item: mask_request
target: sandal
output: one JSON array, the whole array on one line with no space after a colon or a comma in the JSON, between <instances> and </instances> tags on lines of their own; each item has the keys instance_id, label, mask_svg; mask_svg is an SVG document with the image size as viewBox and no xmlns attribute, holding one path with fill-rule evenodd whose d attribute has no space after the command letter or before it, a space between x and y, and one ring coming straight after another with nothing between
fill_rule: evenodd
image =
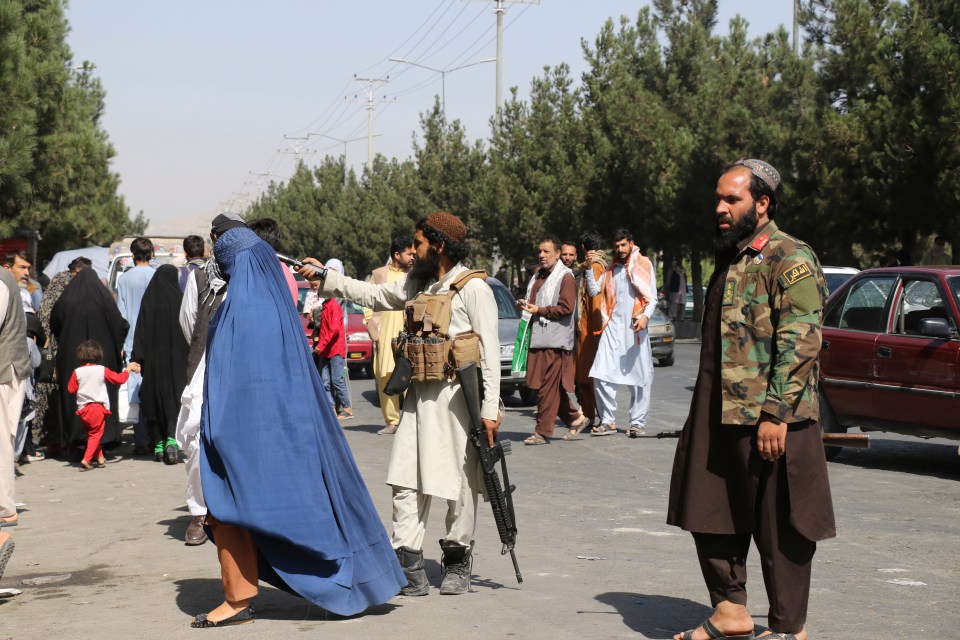
<instances>
[{"instance_id":1,"label":"sandal","mask_svg":"<svg viewBox=\"0 0 960 640\"><path fill-rule=\"evenodd\" d=\"M576 437L584 427L570 427L567 433L562 436L562 440L567 441L573 441Z\"/></svg>"},{"instance_id":2,"label":"sandal","mask_svg":"<svg viewBox=\"0 0 960 640\"><path fill-rule=\"evenodd\" d=\"M646 434L644 428L638 425L631 425L627 432L627 436L631 438L637 438Z\"/></svg>"},{"instance_id":3,"label":"sandal","mask_svg":"<svg viewBox=\"0 0 960 640\"><path fill-rule=\"evenodd\" d=\"M617 433L617 429L615 425L602 424L594 428L590 431L592 436L601 436L612 435Z\"/></svg>"},{"instance_id":4,"label":"sandal","mask_svg":"<svg viewBox=\"0 0 960 640\"><path fill-rule=\"evenodd\" d=\"M754 640L755 636L752 631L746 634L730 635L726 635L714 626L708 618L698 627L702 627L711 640ZM692 640L696 628L682 632L681 640Z\"/></svg>"},{"instance_id":5,"label":"sandal","mask_svg":"<svg viewBox=\"0 0 960 640\"><path fill-rule=\"evenodd\" d=\"M523 441L523 445L542 445L547 444L550 442L539 434L535 433Z\"/></svg>"},{"instance_id":6,"label":"sandal","mask_svg":"<svg viewBox=\"0 0 960 640\"><path fill-rule=\"evenodd\" d=\"M573 440L581 431L589 425L589 420L585 415L581 414L579 418L570 424L568 433L561 437L565 441Z\"/></svg>"}]
</instances>

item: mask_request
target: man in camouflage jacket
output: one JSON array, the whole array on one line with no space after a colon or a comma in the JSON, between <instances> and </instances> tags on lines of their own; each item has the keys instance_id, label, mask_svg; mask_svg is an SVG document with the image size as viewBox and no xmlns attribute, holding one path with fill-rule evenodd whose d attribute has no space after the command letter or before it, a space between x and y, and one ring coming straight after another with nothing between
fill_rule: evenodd
<instances>
[{"instance_id":1,"label":"man in camouflage jacket","mask_svg":"<svg viewBox=\"0 0 960 640\"><path fill-rule=\"evenodd\" d=\"M827 290L819 262L809 246L779 230L772 219L740 252L726 272L721 311L721 330L722 423L727 424L758 424L763 417L791 423L819 419L817 401L818 357L821 346L821 313Z\"/></svg>"},{"instance_id":2,"label":"man in camouflage jacket","mask_svg":"<svg viewBox=\"0 0 960 640\"><path fill-rule=\"evenodd\" d=\"M752 537L758 549L769 603L768 630L757 638L804 640L812 561L817 541L836 535L823 447L819 432L817 396L818 356L821 345L820 321L826 291L820 263L809 246L781 231L772 220L777 211L780 176L772 166L759 160L741 160L729 168L718 181L715 212L718 254L706 296L699 373L689 414L676 450L667 521L693 533L702 573L716 612L699 626L675 636L676 640L753 639L753 621L746 607L746 559Z\"/></svg>"}]
</instances>

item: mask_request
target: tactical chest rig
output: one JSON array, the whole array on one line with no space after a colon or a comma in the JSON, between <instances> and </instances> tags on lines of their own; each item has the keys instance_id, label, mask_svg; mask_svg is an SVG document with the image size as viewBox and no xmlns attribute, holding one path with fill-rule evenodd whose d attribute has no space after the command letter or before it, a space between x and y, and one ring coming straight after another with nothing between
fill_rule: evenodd
<instances>
[{"instance_id":1,"label":"tactical chest rig","mask_svg":"<svg viewBox=\"0 0 960 640\"><path fill-rule=\"evenodd\" d=\"M451 283L448 292L440 294L421 293L404 307L405 323L404 331L391 341L395 356L407 357L411 364L411 380L419 382L444 381L453 377L457 369L469 363L480 365L479 336L472 331L453 336L449 335L453 298L473 278L485 279L487 275L483 270L472 270L464 273L455 281Z\"/></svg>"}]
</instances>

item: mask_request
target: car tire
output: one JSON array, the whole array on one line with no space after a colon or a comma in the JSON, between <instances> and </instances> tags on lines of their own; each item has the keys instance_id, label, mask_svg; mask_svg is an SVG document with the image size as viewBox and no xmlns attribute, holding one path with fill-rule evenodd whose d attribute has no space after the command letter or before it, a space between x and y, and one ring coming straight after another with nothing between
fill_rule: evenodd
<instances>
[{"instance_id":1,"label":"car tire","mask_svg":"<svg viewBox=\"0 0 960 640\"><path fill-rule=\"evenodd\" d=\"M365 365L363 369L365 374L368 379L374 379L375 375L372 363Z\"/></svg>"},{"instance_id":2,"label":"car tire","mask_svg":"<svg viewBox=\"0 0 960 640\"><path fill-rule=\"evenodd\" d=\"M521 401L524 405L531 406L537 404L538 400L538 391L524 386L518 390Z\"/></svg>"},{"instance_id":3,"label":"car tire","mask_svg":"<svg viewBox=\"0 0 960 640\"><path fill-rule=\"evenodd\" d=\"M658 358L658 364L662 367L673 366L675 362L674 356L672 353L671 355L663 358Z\"/></svg>"},{"instance_id":4,"label":"car tire","mask_svg":"<svg viewBox=\"0 0 960 640\"><path fill-rule=\"evenodd\" d=\"M840 424L822 389L818 389L818 396L819 400L820 428L822 433L844 433L848 430ZM842 447L830 446L824 445L825 454L827 460L832 460L842 452Z\"/></svg>"}]
</instances>

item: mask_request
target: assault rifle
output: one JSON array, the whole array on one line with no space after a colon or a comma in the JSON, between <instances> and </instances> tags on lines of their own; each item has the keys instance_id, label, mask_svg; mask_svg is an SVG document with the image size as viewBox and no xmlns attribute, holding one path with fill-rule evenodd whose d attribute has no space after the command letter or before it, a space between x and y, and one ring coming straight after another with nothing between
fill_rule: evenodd
<instances>
[{"instance_id":1,"label":"assault rifle","mask_svg":"<svg viewBox=\"0 0 960 640\"><path fill-rule=\"evenodd\" d=\"M857 448L869 448L869 435L865 434L851 433L822 433L823 444L827 446ZM642 438L655 438L659 439L668 438L680 438L681 431L678 430L674 431L662 431L657 433L647 434L643 434L633 437Z\"/></svg>"},{"instance_id":2,"label":"assault rifle","mask_svg":"<svg viewBox=\"0 0 960 640\"><path fill-rule=\"evenodd\" d=\"M502 545L501 555L510 554L518 583L523 583L514 549L516 542L517 530L512 495L515 487L510 485L505 458L511 451L510 442L495 442L494 447L489 446L486 430L481 422L481 390L477 364L471 363L457 370L457 375L465 397L470 419L469 437L479 456L487 495L492 509ZM496 469L496 464L499 460L504 482L502 487Z\"/></svg>"}]
</instances>

